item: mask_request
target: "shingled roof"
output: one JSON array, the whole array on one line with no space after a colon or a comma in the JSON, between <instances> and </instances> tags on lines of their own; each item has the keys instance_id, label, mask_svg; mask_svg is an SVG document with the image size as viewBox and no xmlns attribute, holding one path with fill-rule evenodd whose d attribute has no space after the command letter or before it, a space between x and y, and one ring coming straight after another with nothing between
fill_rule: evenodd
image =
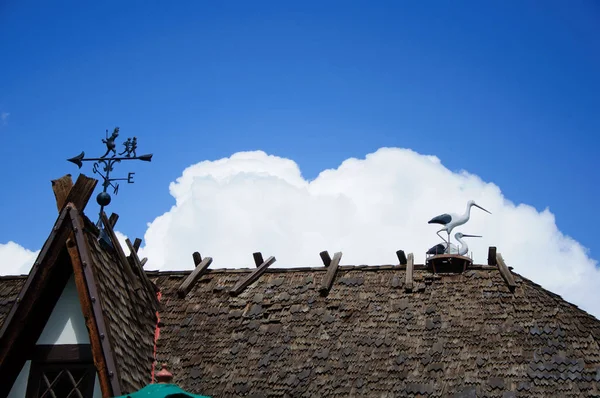
<instances>
[{"instance_id":1,"label":"shingled roof","mask_svg":"<svg viewBox=\"0 0 600 398\"><path fill-rule=\"evenodd\" d=\"M19 276L0 276L0 327L2 326L9 312L25 282L27 275L21 275Z\"/></svg>"},{"instance_id":2,"label":"shingled roof","mask_svg":"<svg viewBox=\"0 0 600 398\"><path fill-rule=\"evenodd\" d=\"M529 280L513 273L516 285L513 293L495 266L474 266L463 274L436 274L424 269L414 269L414 286L410 291L405 284L406 268L401 266L346 266L339 269L330 293L324 297L319 294L319 286L326 273L324 268L271 269L238 296L232 298L228 291L251 270L212 270L204 275L184 299L176 293L188 272L150 273L162 294L161 326L157 360L168 362L178 384L191 391L218 397L245 396L259 397L366 396L531 396L575 396L600 394L600 321Z\"/></svg>"}]
</instances>

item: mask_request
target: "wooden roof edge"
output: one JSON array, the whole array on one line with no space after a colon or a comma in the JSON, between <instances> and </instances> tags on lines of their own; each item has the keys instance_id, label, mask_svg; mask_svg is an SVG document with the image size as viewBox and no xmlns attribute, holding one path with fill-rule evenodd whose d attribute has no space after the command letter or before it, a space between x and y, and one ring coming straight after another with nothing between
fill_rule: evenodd
<instances>
[{"instance_id":1,"label":"wooden roof edge","mask_svg":"<svg viewBox=\"0 0 600 398\"><path fill-rule=\"evenodd\" d=\"M92 259L84 232L84 223L78 213L77 209L69 203L65 209L69 209L75 243L72 247L66 245L72 264L80 302L90 337L94 359L99 375L100 383L103 395L121 395L120 376L113 350L109 332L104 318L104 314L99 297L100 292L98 288L92 265Z\"/></svg>"}]
</instances>

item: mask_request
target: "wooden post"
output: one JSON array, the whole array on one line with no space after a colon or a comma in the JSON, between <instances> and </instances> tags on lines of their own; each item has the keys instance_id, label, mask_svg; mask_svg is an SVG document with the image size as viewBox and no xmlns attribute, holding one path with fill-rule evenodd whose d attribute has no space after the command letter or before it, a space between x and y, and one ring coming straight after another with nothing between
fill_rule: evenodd
<instances>
[{"instance_id":1,"label":"wooden post","mask_svg":"<svg viewBox=\"0 0 600 398\"><path fill-rule=\"evenodd\" d=\"M507 284L511 292L516 288L516 283L513 276L511 272L506 265L501 254L497 252L496 258L499 271L501 275Z\"/></svg>"},{"instance_id":2,"label":"wooden post","mask_svg":"<svg viewBox=\"0 0 600 398\"><path fill-rule=\"evenodd\" d=\"M331 263L331 258L328 252L329 251L323 251L319 253L319 254L323 263L325 267L329 267L329 266Z\"/></svg>"},{"instance_id":3,"label":"wooden post","mask_svg":"<svg viewBox=\"0 0 600 398\"><path fill-rule=\"evenodd\" d=\"M51 181L54 195L55 195L57 208L59 213L62 209L73 186L73 182L70 173L60 178Z\"/></svg>"},{"instance_id":4,"label":"wooden post","mask_svg":"<svg viewBox=\"0 0 600 398\"><path fill-rule=\"evenodd\" d=\"M81 173L73 186L73 183L70 174L68 174L58 179L52 181L52 187L56 200L57 207L60 213L67 203L71 203L81 212L83 211L89 200L97 184L97 180L89 178L82 174Z\"/></svg>"},{"instance_id":5,"label":"wooden post","mask_svg":"<svg viewBox=\"0 0 600 398\"><path fill-rule=\"evenodd\" d=\"M111 226L111 228L114 228L119 218L119 215L116 213L111 213L110 217L109 218L109 222Z\"/></svg>"},{"instance_id":6,"label":"wooden post","mask_svg":"<svg viewBox=\"0 0 600 398\"><path fill-rule=\"evenodd\" d=\"M342 256L342 252L338 252L334 254L334 255L329 265L325 276L319 290L321 295L327 295L331 288Z\"/></svg>"},{"instance_id":7,"label":"wooden post","mask_svg":"<svg viewBox=\"0 0 600 398\"><path fill-rule=\"evenodd\" d=\"M136 253L138 252L142 242L142 239L138 238L135 238L133 245L134 249Z\"/></svg>"},{"instance_id":8,"label":"wooden post","mask_svg":"<svg viewBox=\"0 0 600 398\"><path fill-rule=\"evenodd\" d=\"M267 269L271 265L276 261L275 257L271 256L259 266L251 273L237 283L234 287L230 292L230 295L235 296L239 294L247 287L256 281Z\"/></svg>"},{"instance_id":9,"label":"wooden post","mask_svg":"<svg viewBox=\"0 0 600 398\"><path fill-rule=\"evenodd\" d=\"M83 212L89 200L93 193L95 188L98 181L92 178L87 177L81 173L74 184L61 208L65 207L67 203L72 203L78 211Z\"/></svg>"},{"instance_id":10,"label":"wooden post","mask_svg":"<svg viewBox=\"0 0 600 398\"><path fill-rule=\"evenodd\" d=\"M407 263L407 259L404 251L402 250L398 250L396 253L397 256L399 260L399 265L406 265Z\"/></svg>"},{"instance_id":11,"label":"wooden post","mask_svg":"<svg viewBox=\"0 0 600 398\"><path fill-rule=\"evenodd\" d=\"M413 287L413 279L414 259L414 255L413 253L409 253L407 259L406 270L406 274L405 289L408 291L412 291Z\"/></svg>"},{"instance_id":12,"label":"wooden post","mask_svg":"<svg viewBox=\"0 0 600 398\"><path fill-rule=\"evenodd\" d=\"M495 266L497 263L496 257L497 257L496 251L497 251L496 247L490 246L488 250L488 265L493 266Z\"/></svg>"},{"instance_id":13,"label":"wooden post","mask_svg":"<svg viewBox=\"0 0 600 398\"><path fill-rule=\"evenodd\" d=\"M258 267L265 262L264 261L264 260L261 252L255 252L254 254L253 252L253 257L255 264L256 267Z\"/></svg>"},{"instance_id":14,"label":"wooden post","mask_svg":"<svg viewBox=\"0 0 600 398\"><path fill-rule=\"evenodd\" d=\"M182 298L186 296L200 278L207 270L211 264L213 260L211 257L206 257L203 260L199 252L194 252L192 256L195 264L195 268L189 276L183 282L178 289L178 295Z\"/></svg>"}]
</instances>

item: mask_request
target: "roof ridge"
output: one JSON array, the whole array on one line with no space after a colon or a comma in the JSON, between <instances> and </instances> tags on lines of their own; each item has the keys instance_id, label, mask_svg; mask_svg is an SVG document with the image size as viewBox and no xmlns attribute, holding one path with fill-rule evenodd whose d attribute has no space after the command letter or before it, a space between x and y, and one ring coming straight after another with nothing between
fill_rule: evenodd
<instances>
[{"instance_id":1,"label":"roof ridge","mask_svg":"<svg viewBox=\"0 0 600 398\"><path fill-rule=\"evenodd\" d=\"M344 271L355 270L363 270L371 272L382 271L406 270L406 265L393 265L389 264L375 265L340 265L339 269ZM278 273L301 272L311 271L312 272L327 272L327 268L322 266L321 267L303 266L296 266L294 267L273 267L266 270L265 273ZM255 268L245 267L243 268L218 268L208 269L205 273L244 273L253 272ZM148 275L187 275L193 271L192 268L187 270L144 270ZM466 271L473 270L498 271L498 267L481 264L475 264L468 267ZM429 267L423 264L414 264L414 271L430 271Z\"/></svg>"}]
</instances>

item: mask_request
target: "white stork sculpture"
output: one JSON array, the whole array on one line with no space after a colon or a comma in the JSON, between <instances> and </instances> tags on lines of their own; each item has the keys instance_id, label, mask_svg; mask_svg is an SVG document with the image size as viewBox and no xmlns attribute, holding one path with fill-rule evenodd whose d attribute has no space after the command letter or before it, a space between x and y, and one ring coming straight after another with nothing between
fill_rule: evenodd
<instances>
[{"instance_id":1,"label":"white stork sculpture","mask_svg":"<svg viewBox=\"0 0 600 398\"><path fill-rule=\"evenodd\" d=\"M431 248L427 251L427 254L432 254L432 255L448 253L451 254L458 254L462 256L466 255L469 249L467 243L462 240L462 238L467 237L482 237L478 235L473 235L463 234L459 232L454 235L454 236L461 245L458 247L451 243L441 243Z\"/></svg>"},{"instance_id":2,"label":"white stork sculpture","mask_svg":"<svg viewBox=\"0 0 600 398\"><path fill-rule=\"evenodd\" d=\"M452 230L456 227L465 224L469 220L471 207L475 206L481 209L490 214L490 212L477 204L472 200L468 201L465 213L463 215L451 214L445 214L439 215L435 217L428 222L430 224L440 224L445 226L435 233L447 244L450 244L450 235ZM444 239L439 233L443 231L446 231L448 235L448 240Z\"/></svg>"}]
</instances>

